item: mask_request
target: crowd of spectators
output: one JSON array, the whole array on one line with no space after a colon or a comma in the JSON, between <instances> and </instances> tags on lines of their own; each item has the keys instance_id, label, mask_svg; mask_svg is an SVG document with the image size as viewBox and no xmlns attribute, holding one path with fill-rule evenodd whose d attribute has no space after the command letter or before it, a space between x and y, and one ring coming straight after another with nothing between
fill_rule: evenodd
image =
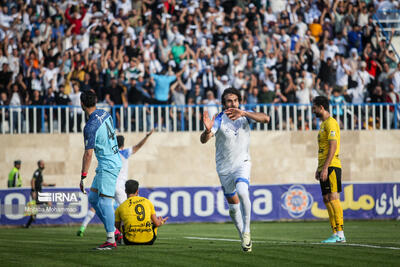
<instances>
[{"instance_id":1,"label":"crowd of spectators","mask_svg":"<svg viewBox=\"0 0 400 267\"><path fill-rule=\"evenodd\" d=\"M342 1L336 0L259 0L255 1L237 0L211 0L207 1L173 0L89 0L85 1L45 0L2 0L0 15L0 104L16 106L25 105L80 105L79 98L81 90L95 90L99 101L111 106L117 105L160 104L218 104L223 91L230 86L241 90L243 104L274 103L292 103L309 104L316 95L326 95L333 103L399 103L400 83L400 65L396 54L390 45L391 39L384 36L374 22L372 15L379 9L399 9L397 0L357 0ZM13 111L9 116L14 116L15 124L19 111ZM210 107L210 112L215 113L218 109ZM118 127L121 120L117 113ZM389 36L395 33L394 28Z\"/></svg>"}]
</instances>

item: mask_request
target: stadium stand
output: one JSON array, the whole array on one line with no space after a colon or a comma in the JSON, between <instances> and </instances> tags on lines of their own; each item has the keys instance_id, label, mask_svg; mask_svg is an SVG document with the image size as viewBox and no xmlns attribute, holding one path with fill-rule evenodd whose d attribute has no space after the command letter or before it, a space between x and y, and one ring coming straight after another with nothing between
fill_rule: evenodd
<instances>
[{"instance_id":1,"label":"stadium stand","mask_svg":"<svg viewBox=\"0 0 400 267\"><path fill-rule=\"evenodd\" d=\"M344 129L399 129L400 75L399 53L400 43L400 14L398 1L301 1L295 0L267 1L227 1L215 0L205 1L155 0L133 1L128 0L78 1L14 1L6 0L2 2L0 17L0 129L0 133L80 132L85 119L80 109L79 95L82 90L94 89L102 106L111 110L116 127L121 131L144 131L155 126L161 131L197 131L202 129L200 113L206 108L216 111L219 98L225 88L234 87L241 90L245 106L268 112L273 122L268 126L257 126L259 130L309 130L318 128L318 123L311 113L310 101L317 95L327 95L333 106L332 111ZM171 87L159 86L168 80Z\"/></svg>"}]
</instances>

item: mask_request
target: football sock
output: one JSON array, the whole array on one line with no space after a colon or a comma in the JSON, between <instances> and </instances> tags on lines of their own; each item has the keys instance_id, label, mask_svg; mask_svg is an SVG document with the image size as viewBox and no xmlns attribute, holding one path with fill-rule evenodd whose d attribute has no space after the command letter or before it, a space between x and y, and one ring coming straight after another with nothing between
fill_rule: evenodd
<instances>
[{"instance_id":1,"label":"football sock","mask_svg":"<svg viewBox=\"0 0 400 267\"><path fill-rule=\"evenodd\" d=\"M330 202L333 208L334 212L335 219L337 227L337 231L343 231L343 210L339 199L335 199Z\"/></svg>"},{"instance_id":2,"label":"football sock","mask_svg":"<svg viewBox=\"0 0 400 267\"><path fill-rule=\"evenodd\" d=\"M240 204L229 204L228 202L229 208L229 213L232 220L239 233L240 237L241 237L242 230L243 228L243 224L242 217L240 209Z\"/></svg>"},{"instance_id":3,"label":"football sock","mask_svg":"<svg viewBox=\"0 0 400 267\"><path fill-rule=\"evenodd\" d=\"M92 219L95 215L95 211L94 213L93 211L89 209L88 213L87 214L82 223L82 224L80 229L83 233L88 224Z\"/></svg>"},{"instance_id":4,"label":"football sock","mask_svg":"<svg viewBox=\"0 0 400 267\"><path fill-rule=\"evenodd\" d=\"M335 218L334 211L333 207L330 202L325 202L324 204L326 205L329 216L329 219L333 233L336 234L337 230L336 232L336 222Z\"/></svg>"},{"instance_id":5,"label":"football sock","mask_svg":"<svg viewBox=\"0 0 400 267\"><path fill-rule=\"evenodd\" d=\"M107 232L107 242L114 243L115 243L115 237L114 232Z\"/></svg>"},{"instance_id":6,"label":"football sock","mask_svg":"<svg viewBox=\"0 0 400 267\"><path fill-rule=\"evenodd\" d=\"M243 224L243 228L242 232L245 233L250 233L250 229L251 209L251 204L249 194L248 184L244 182L237 182L236 187L240 201L241 209Z\"/></svg>"},{"instance_id":7,"label":"football sock","mask_svg":"<svg viewBox=\"0 0 400 267\"><path fill-rule=\"evenodd\" d=\"M99 197L99 202L98 206L101 211L104 218L104 223L107 234L108 233L112 232L114 235L115 227L115 216L113 206L113 199L108 197Z\"/></svg>"}]
</instances>

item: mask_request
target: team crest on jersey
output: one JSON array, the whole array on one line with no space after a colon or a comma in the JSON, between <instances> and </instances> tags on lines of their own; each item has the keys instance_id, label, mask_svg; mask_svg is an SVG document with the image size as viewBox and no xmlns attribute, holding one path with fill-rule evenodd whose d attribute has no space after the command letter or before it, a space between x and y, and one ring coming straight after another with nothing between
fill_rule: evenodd
<instances>
[{"instance_id":1,"label":"team crest on jersey","mask_svg":"<svg viewBox=\"0 0 400 267\"><path fill-rule=\"evenodd\" d=\"M289 215L293 218L299 218L303 216L307 210L311 208L313 202L313 198L311 194L301 185L292 185L281 197L281 205L284 209L288 211Z\"/></svg>"},{"instance_id":2,"label":"team crest on jersey","mask_svg":"<svg viewBox=\"0 0 400 267\"><path fill-rule=\"evenodd\" d=\"M335 135L335 131L330 131L330 137L334 137Z\"/></svg>"}]
</instances>

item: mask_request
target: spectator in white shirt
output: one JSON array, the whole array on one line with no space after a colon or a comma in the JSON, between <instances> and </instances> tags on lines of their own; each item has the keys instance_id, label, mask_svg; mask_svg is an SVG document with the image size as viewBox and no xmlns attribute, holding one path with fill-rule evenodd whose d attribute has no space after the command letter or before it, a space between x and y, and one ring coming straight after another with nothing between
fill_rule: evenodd
<instances>
[{"instance_id":1,"label":"spectator in white shirt","mask_svg":"<svg viewBox=\"0 0 400 267\"><path fill-rule=\"evenodd\" d=\"M330 39L328 43L325 45L324 54L324 61L327 61L327 58L334 58L337 53L339 53L339 49L336 44L335 44L333 39Z\"/></svg>"},{"instance_id":2,"label":"spectator in white shirt","mask_svg":"<svg viewBox=\"0 0 400 267\"><path fill-rule=\"evenodd\" d=\"M346 63L344 58L343 55L339 55L339 57L336 63L337 63L336 72L336 87L342 92L343 92L348 89L348 76L351 75L351 70L350 66Z\"/></svg>"},{"instance_id":3,"label":"spectator in white shirt","mask_svg":"<svg viewBox=\"0 0 400 267\"><path fill-rule=\"evenodd\" d=\"M391 76L393 85L394 85L394 92L398 94L400 93L400 63L398 63L396 71L395 70Z\"/></svg>"},{"instance_id":4,"label":"spectator in white shirt","mask_svg":"<svg viewBox=\"0 0 400 267\"><path fill-rule=\"evenodd\" d=\"M221 78L221 81L220 81L217 79L215 79L215 83L217 88L217 92L218 96L217 99L221 99L221 97L224 91L231 86L228 82L229 79L227 75L223 75Z\"/></svg>"},{"instance_id":5,"label":"spectator in white shirt","mask_svg":"<svg viewBox=\"0 0 400 267\"><path fill-rule=\"evenodd\" d=\"M43 79L44 85L46 90L53 85L51 83L53 80L53 84L56 80L57 82L57 77L59 73L59 69L57 66L55 69L54 64L54 62L51 61L48 66L48 68L44 68L44 72Z\"/></svg>"}]
</instances>

